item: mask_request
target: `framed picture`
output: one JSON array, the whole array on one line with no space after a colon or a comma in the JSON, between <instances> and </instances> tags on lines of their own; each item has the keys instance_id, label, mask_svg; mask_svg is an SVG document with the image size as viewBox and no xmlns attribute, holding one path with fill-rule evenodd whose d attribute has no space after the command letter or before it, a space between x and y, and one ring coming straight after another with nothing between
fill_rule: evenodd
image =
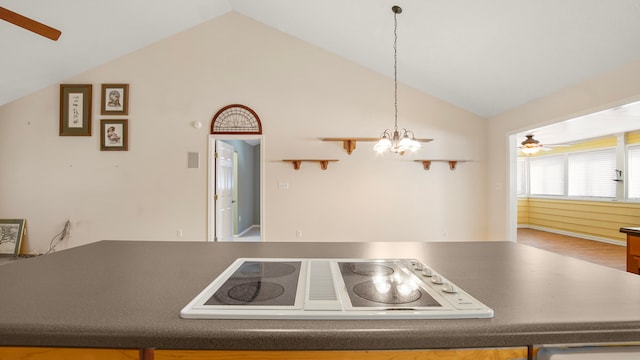
<instances>
[{"instance_id":1,"label":"framed picture","mask_svg":"<svg viewBox=\"0 0 640 360\"><path fill-rule=\"evenodd\" d=\"M0 219L0 257L10 256L17 257L19 254L24 231L25 219Z\"/></svg>"},{"instance_id":2,"label":"framed picture","mask_svg":"<svg viewBox=\"0 0 640 360\"><path fill-rule=\"evenodd\" d=\"M101 99L101 115L128 115L128 100L129 84L102 84Z\"/></svg>"},{"instance_id":3,"label":"framed picture","mask_svg":"<svg viewBox=\"0 0 640 360\"><path fill-rule=\"evenodd\" d=\"M60 123L59 136L91 136L91 124L92 84L60 84Z\"/></svg>"},{"instance_id":4,"label":"framed picture","mask_svg":"<svg viewBox=\"0 0 640 360\"><path fill-rule=\"evenodd\" d=\"M128 151L128 120L107 120L103 119L101 122L101 136L100 151Z\"/></svg>"}]
</instances>

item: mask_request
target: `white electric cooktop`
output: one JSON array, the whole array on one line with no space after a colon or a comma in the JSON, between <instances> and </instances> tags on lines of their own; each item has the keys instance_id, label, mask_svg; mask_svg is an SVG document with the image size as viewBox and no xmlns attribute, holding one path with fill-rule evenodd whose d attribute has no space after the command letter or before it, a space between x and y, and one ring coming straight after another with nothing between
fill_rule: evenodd
<instances>
[{"instance_id":1,"label":"white electric cooktop","mask_svg":"<svg viewBox=\"0 0 640 360\"><path fill-rule=\"evenodd\" d=\"M428 266L415 259L326 259L304 258L238 258L187 305L181 310L180 317L188 319L412 319L442 319L493 318L493 310L479 301Z\"/></svg>"}]
</instances>

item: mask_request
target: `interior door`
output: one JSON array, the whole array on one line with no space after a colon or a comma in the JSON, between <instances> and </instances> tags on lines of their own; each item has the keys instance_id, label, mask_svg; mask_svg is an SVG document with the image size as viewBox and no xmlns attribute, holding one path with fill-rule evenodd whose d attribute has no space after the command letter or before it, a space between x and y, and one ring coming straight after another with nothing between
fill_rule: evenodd
<instances>
[{"instance_id":1,"label":"interior door","mask_svg":"<svg viewBox=\"0 0 640 360\"><path fill-rule=\"evenodd\" d=\"M216 155L215 160L215 193L214 197L215 205L215 241L233 241L233 207L234 185L234 168L233 164L234 150L233 146L216 139L215 151Z\"/></svg>"}]
</instances>

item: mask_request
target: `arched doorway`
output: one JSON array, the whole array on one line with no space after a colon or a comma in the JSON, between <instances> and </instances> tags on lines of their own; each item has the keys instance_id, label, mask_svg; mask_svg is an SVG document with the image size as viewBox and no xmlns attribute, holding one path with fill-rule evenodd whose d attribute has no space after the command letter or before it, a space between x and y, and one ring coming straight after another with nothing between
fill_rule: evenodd
<instances>
[{"instance_id":1,"label":"arched doorway","mask_svg":"<svg viewBox=\"0 0 640 360\"><path fill-rule=\"evenodd\" d=\"M212 119L209 140L209 194L208 199L209 217L208 241L241 241L247 239L251 241L263 240L264 227L262 219L263 169L264 157L262 149L263 142L262 125L257 114L247 106L238 104L231 104L220 109ZM242 237L247 233L251 233L252 237Z\"/></svg>"}]
</instances>

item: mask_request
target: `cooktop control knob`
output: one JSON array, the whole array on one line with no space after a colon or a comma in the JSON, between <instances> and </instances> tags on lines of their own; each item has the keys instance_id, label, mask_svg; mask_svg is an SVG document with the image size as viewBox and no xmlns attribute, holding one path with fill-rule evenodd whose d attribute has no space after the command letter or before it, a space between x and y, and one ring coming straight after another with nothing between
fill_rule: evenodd
<instances>
[{"instance_id":1,"label":"cooktop control knob","mask_svg":"<svg viewBox=\"0 0 640 360\"><path fill-rule=\"evenodd\" d=\"M429 268L424 268L422 271L423 276L428 277L432 277L433 275L433 270Z\"/></svg>"},{"instance_id":2,"label":"cooktop control knob","mask_svg":"<svg viewBox=\"0 0 640 360\"><path fill-rule=\"evenodd\" d=\"M422 263L418 262L414 265L414 269L418 271L424 270L423 269L424 267Z\"/></svg>"},{"instance_id":3,"label":"cooktop control knob","mask_svg":"<svg viewBox=\"0 0 640 360\"><path fill-rule=\"evenodd\" d=\"M432 279L431 281L435 284L443 284L443 280L441 276L439 275L433 275Z\"/></svg>"},{"instance_id":4,"label":"cooktop control knob","mask_svg":"<svg viewBox=\"0 0 640 360\"><path fill-rule=\"evenodd\" d=\"M457 293L457 289L456 288L453 284L449 283L444 283L441 290L447 293L451 293L452 294Z\"/></svg>"}]
</instances>

